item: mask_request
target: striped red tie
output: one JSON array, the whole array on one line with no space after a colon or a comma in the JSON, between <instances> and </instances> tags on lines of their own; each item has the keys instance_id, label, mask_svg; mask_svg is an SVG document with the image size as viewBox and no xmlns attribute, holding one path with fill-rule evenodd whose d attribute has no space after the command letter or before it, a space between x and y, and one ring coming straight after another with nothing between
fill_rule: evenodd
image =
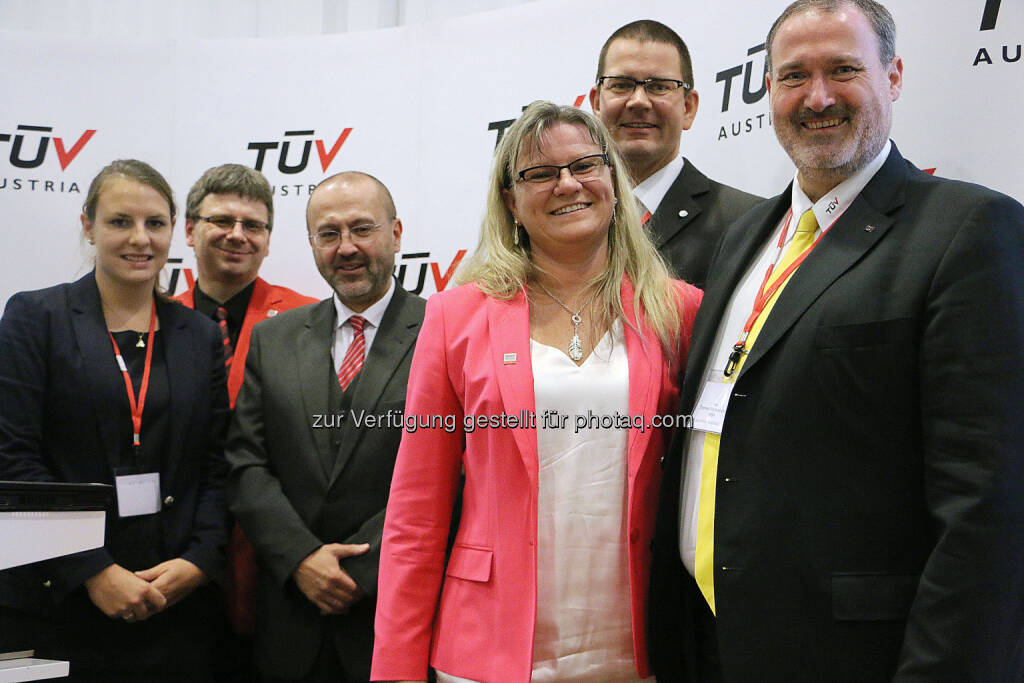
<instances>
[{"instance_id":1,"label":"striped red tie","mask_svg":"<svg viewBox=\"0 0 1024 683\"><path fill-rule=\"evenodd\" d=\"M359 316L351 316L348 320L354 331L353 340L348 348L338 373L338 380L343 392L349 385L362 368L365 354L365 339L363 329L366 320Z\"/></svg>"},{"instance_id":2,"label":"striped red tie","mask_svg":"<svg viewBox=\"0 0 1024 683\"><path fill-rule=\"evenodd\" d=\"M216 316L218 320L218 324L222 335L225 358L225 367L230 368L233 357L233 348L231 342L227 321L228 313L224 307L218 307L216 311Z\"/></svg>"}]
</instances>

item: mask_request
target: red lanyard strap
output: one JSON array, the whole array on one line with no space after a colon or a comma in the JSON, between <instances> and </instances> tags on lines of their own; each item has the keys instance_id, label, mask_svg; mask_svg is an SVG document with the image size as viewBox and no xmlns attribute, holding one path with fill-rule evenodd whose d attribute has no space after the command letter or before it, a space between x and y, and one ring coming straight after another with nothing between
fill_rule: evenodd
<instances>
[{"instance_id":1,"label":"red lanyard strap","mask_svg":"<svg viewBox=\"0 0 1024 683\"><path fill-rule=\"evenodd\" d=\"M775 258L768 268L756 295L752 311L745 323L739 340L734 346L728 358L723 374L728 377L734 372L740 360L742 354L747 353L746 342L754 325L763 312L766 305L813 250L831 226L831 224L823 230L810 246L806 249L786 267L778 277L768 284L785 244L793 213L790 207L777 247Z\"/></svg>"},{"instance_id":2,"label":"red lanyard strap","mask_svg":"<svg viewBox=\"0 0 1024 683\"><path fill-rule=\"evenodd\" d=\"M157 319L155 301L152 306L151 317L147 340L147 347L143 375L137 402L136 400L132 380L122 355L113 334L108 330L108 334L112 343L116 359L123 376L130 406L133 434L132 444L137 450L141 445L140 437L141 433L142 415L148 389L152 360L154 331Z\"/></svg>"}]
</instances>

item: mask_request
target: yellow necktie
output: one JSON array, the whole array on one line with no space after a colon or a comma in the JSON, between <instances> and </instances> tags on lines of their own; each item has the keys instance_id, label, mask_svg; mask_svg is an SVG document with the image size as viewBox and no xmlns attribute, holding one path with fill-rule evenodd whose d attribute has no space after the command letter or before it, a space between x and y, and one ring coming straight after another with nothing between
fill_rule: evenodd
<instances>
[{"instance_id":1,"label":"yellow necktie","mask_svg":"<svg viewBox=\"0 0 1024 683\"><path fill-rule=\"evenodd\" d=\"M698 527L695 564L695 577L699 588L710 606L712 613L715 613L714 578L713 566L715 501L720 434L706 432L703 451L698 514ZM764 286L767 290L800 255L813 245L818 226L813 210L807 210L801 217L795 234L781 261L773 268L771 276ZM767 301L760 315L754 323L746 340L746 347L749 352L769 315L773 306L788 282L788 277ZM739 375L747 354L743 353L731 376L725 378L726 383L733 383Z\"/></svg>"}]
</instances>

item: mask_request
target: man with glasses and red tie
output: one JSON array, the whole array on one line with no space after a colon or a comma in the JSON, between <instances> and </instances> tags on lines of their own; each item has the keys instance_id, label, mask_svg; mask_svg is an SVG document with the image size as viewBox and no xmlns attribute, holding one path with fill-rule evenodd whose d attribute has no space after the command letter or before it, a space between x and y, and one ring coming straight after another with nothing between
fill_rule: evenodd
<instances>
[{"instance_id":1,"label":"man with glasses and red tie","mask_svg":"<svg viewBox=\"0 0 1024 683\"><path fill-rule=\"evenodd\" d=\"M198 277L177 300L189 307L196 309L218 322L224 335L230 400L233 405L244 378L244 363L253 326L259 321L283 311L317 301L285 287L271 285L258 277L260 266L269 253L270 236L273 225L273 201L271 186L259 171L237 164L225 164L208 169L192 187L187 197L185 234L187 242L195 251Z\"/></svg>"},{"instance_id":2,"label":"man with glasses and red tie","mask_svg":"<svg viewBox=\"0 0 1024 683\"><path fill-rule=\"evenodd\" d=\"M244 367L253 327L258 322L290 309L317 301L285 287L272 285L258 277L260 266L268 254L273 218L273 200L271 186L259 171L237 164L225 164L208 169L195 183L187 195L185 232L188 245L194 248L198 277L177 300L213 319L220 327L224 341L230 403L232 408L244 379ZM252 549L236 523L229 541L224 585L227 612L235 637L224 657L233 673L225 675L228 680L246 680L254 625L254 597L258 572Z\"/></svg>"},{"instance_id":3,"label":"man with glasses and red tie","mask_svg":"<svg viewBox=\"0 0 1024 683\"><path fill-rule=\"evenodd\" d=\"M596 83L590 91L590 106L612 134L635 182L634 194L645 208L644 218L656 246L678 277L700 288L704 288L713 251L724 229L762 199L710 179L679 153L681 133L692 125L697 112L699 97L693 86L693 70L688 48L675 31L657 21L641 20L623 26L614 32L603 45L599 58Z\"/></svg>"},{"instance_id":4,"label":"man with glasses and red tie","mask_svg":"<svg viewBox=\"0 0 1024 683\"><path fill-rule=\"evenodd\" d=\"M367 173L345 172L326 179L311 193L306 214L309 239L318 270L335 292L331 298L275 317L255 329L246 363L246 380L239 395L225 453L231 466L229 497L231 508L254 547L261 566L255 641L256 666L265 681L369 681L379 550L386 503L399 442L409 369L426 301L405 291L393 277L395 257L400 248L402 225L388 189Z\"/></svg>"}]
</instances>

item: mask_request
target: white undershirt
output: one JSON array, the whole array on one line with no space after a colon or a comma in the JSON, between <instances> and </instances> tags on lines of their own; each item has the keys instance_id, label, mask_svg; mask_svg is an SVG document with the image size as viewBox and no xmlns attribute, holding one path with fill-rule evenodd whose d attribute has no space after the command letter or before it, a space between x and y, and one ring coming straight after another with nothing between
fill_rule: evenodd
<instances>
[{"instance_id":1,"label":"white undershirt","mask_svg":"<svg viewBox=\"0 0 1024 683\"><path fill-rule=\"evenodd\" d=\"M717 331L715 341L708 365L701 370L701 388L712 375L721 376L727 360L753 308L753 303L766 271L777 255L777 245L787 219L785 215L760 249L733 294ZM800 187L798 179L794 176L791 202L792 220L783 249L793 238L799 218L808 208L813 209L819 226L818 233L832 225L849 207L888 158L892 143L888 140L879 155L858 172L835 187L813 204ZM701 472L706 431L690 430L686 437L685 448L686 460L683 468L680 492L680 556L688 571L694 575L697 534Z\"/></svg>"}]
</instances>

